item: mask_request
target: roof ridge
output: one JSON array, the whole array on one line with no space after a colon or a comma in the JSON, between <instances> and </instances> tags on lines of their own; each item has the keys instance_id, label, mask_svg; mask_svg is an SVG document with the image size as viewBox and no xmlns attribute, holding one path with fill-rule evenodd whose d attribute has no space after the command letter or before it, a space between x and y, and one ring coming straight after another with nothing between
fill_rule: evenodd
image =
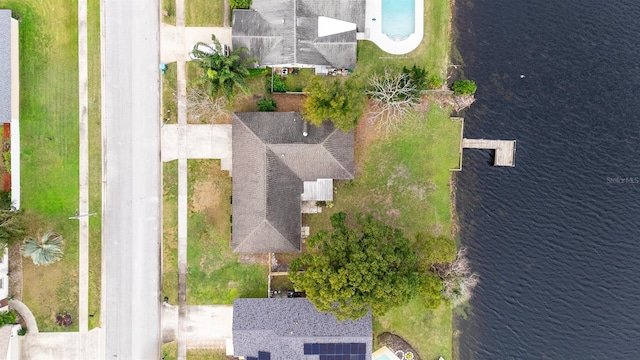
<instances>
[{"instance_id":1,"label":"roof ridge","mask_svg":"<svg viewBox=\"0 0 640 360\"><path fill-rule=\"evenodd\" d=\"M291 243L287 237L282 234L269 220L265 218L264 222L269 226L275 230L283 239L290 244L295 248L297 248L296 244Z\"/></svg>"},{"instance_id":2,"label":"roof ridge","mask_svg":"<svg viewBox=\"0 0 640 360\"><path fill-rule=\"evenodd\" d=\"M335 127L334 131L329 134L321 143L322 147L339 165L346 173L352 176L354 176L354 174L350 171L345 168L340 160L337 159L325 145L328 139L332 138L336 131L342 131Z\"/></svg>"}]
</instances>

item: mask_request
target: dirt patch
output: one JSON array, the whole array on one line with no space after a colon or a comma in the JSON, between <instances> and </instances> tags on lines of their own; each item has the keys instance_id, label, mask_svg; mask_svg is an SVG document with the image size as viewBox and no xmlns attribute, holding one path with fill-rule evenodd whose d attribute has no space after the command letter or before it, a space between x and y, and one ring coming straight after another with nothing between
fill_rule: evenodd
<instances>
[{"instance_id":1,"label":"dirt patch","mask_svg":"<svg viewBox=\"0 0 640 360\"><path fill-rule=\"evenodd\" d=\"M271 272L288 272L290 268L290 263L295 259L299 258L302 253L277 253L272 255L270 263L271 267Z\"/></svg>"},{"instance_id":2,"label":"dirt patch","mask_svg":"<svg viewBox=\"0 0 640 360\"><path fill-rule=\"evenodd\" d=\"M195 213L200 213L204 214L207 222L211 222L216 229L225 229L228 222L228 215L223 211L219 211L222 207L223 196L222 194L224 190L221 187L219 183L210 179L203 179L205 180L196 181L193 185L192 195L190 203L191 211Z\"/></svg>"},{"instance_id":3,"label":"dirt patch","mask_svg":"<svg viewBox=\"0 0 640 360\"><path fill-rule=\"evenodd\" d=\"M269 262L269 254L240 254L238 258L238 262L241 264L268 264Z\"/></svg>"},{"instance_id":4,"label":"dirt patch","mask_svg":"<svg viewBox=\"0 0 640 360\"><path fill-rule=\"evenodd\" d=\"M428 112L431 105L436 104L442 108L450 108L457 113L471 106L475 101L474 95L458 95L434 93L422 97L419 104L415 105L415 110L423 112Z\"/></svg>"},{"instance_id":5,"label":"dirt patch","mask_svg":"<svg viewBox=\"0 0 640 360\"><path fill-rule=\"evenodd\" d=\"M22 267L22 262L23 258L20 251L20 243L15 244L9 248L9 283L10 295L19 300L22 300L22 295L23 283L22 278L23 274Z\"/></svg>"},{"instance_id":6,"label":"dirt patch","mask_svg":"<svg viewBox=\"0 0 640 360\"><path fill-rule=\"evenodd\" d=\"M402 337L396 335L388 332L384 332L378 336L377 340L379 345L388 347L391 351L395 353L400 351L406 354L410 351L414 355L413 359L417 360L421 359L418 353L411 347L409 343L405 341ZM398 357L402 358L401 356Z\"/></svg>"},{"instance_id":7,"label":"dirt patch","mask_svg":"<svg viewBox=\"0 0 640 360\"><path fill-rule=\"evenodd\" d=\"M380 137L380 131L376 129L375 124L369 117L368 113L367 110L357 125L355 132L354 154L356 171L356 176L362 172L371 143Z\"/></svg>"},{"instance_id":8,"label":"dirt patch","mask_svg":"<svg viewBox=\"0 0 640 360\"><path fill-rule=\"evenodd\" d=\"M273 93L272 97L275 101L277 105L277 112L292 112L290 111L298 112L302 110L302 103L305 99L307 95L299 94L279 94Z\"/></svg>"}]
</instances>

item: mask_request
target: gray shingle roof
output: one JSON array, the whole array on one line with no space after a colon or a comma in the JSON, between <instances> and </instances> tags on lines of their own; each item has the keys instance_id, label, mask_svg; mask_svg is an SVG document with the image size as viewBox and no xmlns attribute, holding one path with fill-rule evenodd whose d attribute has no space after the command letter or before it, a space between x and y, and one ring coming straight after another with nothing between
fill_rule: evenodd
<instances>
[{"instance_id":1,"label":"gray shingle roof","mask_svg":"<svg viewBox=\"0 0 640 360\"><path fill-rule=\"evenodd\" d=\"M261 65L297 64L316 65L327 65L339 68L354 68L356 61L356 31L364 32L366 0L254 0L250 10L233 10L232 43L234 48L245 47L249 49L247 56L255 57ZM324 16L356 24L356 30L322 37L318 36L318 16Z\"/></svg>"},{"instance_id":2,"label":"gray shingle roof","mask_svg":"<svg viewBox=\"0 0 640 360\"><path fill-rule=\"evenodd\" d=\"M304 123L299 113L278 113L256 112L254 113L235 113L233 117L232 132L232 182L233 186L232 211L232 247L234 252L245 253L294 252L301 251L301 195L304 191L303 185L304 181L315 181L320 178L343 179L352 179L355 168L353 156L354 132L345 133L335 128L331 122L325 122L320 128L312 125L307 126L308 137L302 136Z\"/></svg>"},{"instance_id":3,"label":"gray shingle roof","mask_svg":"<svg viewBox=\"0 0 640 360\"><path fill-rule=\"evenodd\" d=\"M0 9L0 123L7 123L11 121L11 36L11 10Z\"/></svg>"},{"instance_id":4,"label":"gray shingle roof","mask_svg":"<svg viewBox=\"0 0 640 360\"><path fill-rule=\"evenodd\" d=\"M238 299L234 300L233 319L233 343L235 356L257 356L258 351L271 352L271 360L314 360L318 360L318 355L304 356L304 343L365 343L367 348L367 359L371 359L372 345L372 320L370 312L364 317L355 321L347 320L339 323L333 314L318 312L311 302L304 298L277 298L272 299Z\"/></svg>"}]
</instances>

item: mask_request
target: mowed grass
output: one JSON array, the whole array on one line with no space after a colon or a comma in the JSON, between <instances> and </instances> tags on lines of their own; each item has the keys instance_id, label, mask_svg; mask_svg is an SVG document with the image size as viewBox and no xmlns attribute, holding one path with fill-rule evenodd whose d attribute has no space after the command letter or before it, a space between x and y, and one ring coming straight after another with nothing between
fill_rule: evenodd
<instances>
[{"instance_id":1,"label":"mowed grass","mask_svg":"<svg viewBox=\"0 0 640 360\"><path fill-rule=\"evenodd\" d=\"M433 0L424 2L424 32L423 39L418 48L405 55L393 55L385 52L372 42L368 41L358 41L356 74L368 74L383 71L385 67L394 67L411 66L415 64L424 68L431 74L437 75L444 79L446 75L451 45L450 28L451 15L450 0Z\"/></svg>"},{"instance_id":2,"label":"mowed grass","mask_svg":"<svg viewBox=\"0 0 640 360\"><path fill-rule=\"evenodd\" d=\"M24 288L23 300L33 311L41 331L78 330L77 321L70 328L62 328L55 324L55 314L66 310L77 320L78 295L78 222L70 219L78 205L78 91L77 38L77 3L58 0L41 1L24 0L20 1L0 1L0 7L14 9L14 16L20 18L21 144L22 182L22 207L25 211L29 235L38 235L49 230L59 232L65 238L64 259L60 262L47 267L36 267L26 258L24 262L23 277ZM91 211L96 213L100 208L100 115L99 74L99 0L90 0L88 4L89 64L90 83L89 94L90 137ZM93 217L90 222L90 313L99 314L100 287L100 217ZM91 319L90 328L98 324L99 317Z\"/></svg>"},{"instance_id":3,"label":"mowed grass","mask_svg":"<svg viewBox=\"0 0 640 360\"><path fill-rule=\"evenodd\" d=\"M89 119L89 180L90 212L97 215L90 217L89 252L89 314L94 314L89 319L89 329L100 326L101 273L101 240L102 175L101 112L101 66L100 43L100 0L88 0L87 20L88 28L88 43L89 105L88 111Z\"/></svg>"},{"instance_id":4,"label":"mowed grass","mask_svg":"<svg viewBox=\"0 0 640 360\"><path fill-rule=\"evenodd\" d=\"M438 359L441 355L446 359L451 359L452 349L452 312L449 303L444 303L438 308L434 310L425 308L419 298L414 298L407 304L401 307L393 309L383 316L374 317L373 326L375 336L379 335L384 332L389 331L404 338L418 353L422 359Z\"/></svg>"},{"instance_id":5,"label":"mowed grass","mask_svg":"<svg viewBox=\"0 0 640 360\"><path fill-rule=\"evenodd\" d=\"M162 291L163 297L168 297L171 304L178 304L178 231L177 227L178 207L178 163L175 159L174 161L163 163L163 232Z\"/></svg>"},{"instance_id":6,"label":"mowed grass","mask_svg":"<svg viewBox=\"0 0 640 360\"><path fill-rule=\"evenodd\" d=\"M267 264L239 264L237 255L231 252L230 241L231 195L231 179L226 171L221 171L219 160L188 160L189 207L188 230L188 257L187 300L189 304L231 304L235 298L267 297L267 279L268 269Z\"/></svg>"},{"instance_id":7,"label":"mowed grass","mask_svg":"<svg viewBox=\"0 0 640 360\"><path fill-rule=\"evenodd\" d=\"M330 227L329 216L338 211L344 211L350 214L369 213L387 224L400 228L409 239L414 240L416 233L450 236L451 228L451 203L449 181L451 174L449 169L458 167L461 123L450 119L447 111L433 105L429 113L415 113L406 119L400 128L376 140L368 146L361 172L354 180L340 183L335 191L333 208L323 209L323 213L304 216L305 223L310 225L313 232ZM374 317L376 334L388 331L404 337L419 353L422 358L450 358L452 344L451 305L445 302L438 310L426 310L417 298L403 306L392 310L380 317Z\"/></svg>"},{"instance_id":8,"label":"mowed grass","mask_svg":"<svg viewBox=\"0 0 640 360\"><path fill-rule=\"evenodd\" d=\"M449 181L451 175L449 169L457 167L460 155L459 148L461 123L450 119L446 110L433 106L428 113L414 113L396 130L369 145L362 172L352 181L339 182L334 194L334 208L323 208L323 213L305 216L306 222L315 230L330 227L329 216L339 210L354 214L366 212L387 223L403 230L406 236L413 237L419 233L449 236L451 228L451 205Z\"/></svg>"},{"instance_id":9,"label":"mowed grass","mask_svg":"<svg viewBox=\"0 0 640 360\"><path fill-rule=\"evenodd\" d=\"M184 0L185 10L185 26L215 26L219 27L224 25L224 0Z\"/></svg>"}]
</instances>

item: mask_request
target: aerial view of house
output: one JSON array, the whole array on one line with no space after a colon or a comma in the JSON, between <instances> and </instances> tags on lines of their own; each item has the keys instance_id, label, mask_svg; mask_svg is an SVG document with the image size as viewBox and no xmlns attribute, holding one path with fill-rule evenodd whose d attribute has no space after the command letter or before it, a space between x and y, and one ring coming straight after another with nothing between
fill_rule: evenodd
<instances>
[{"instance_id":1,"label":"aerial view of house","mask_svg":"<svg viewBox=\"0 0 640 360\"><path fill-rule=\"evenodd\" d=\"M333 190L332 179L352 179L354 175L353 144L353 132L346 133L336 128L328 121L320 127L307 124L298 113L255 112L251 113L234 113L232 146L233 166L233 206L232 245L234 252L247 253L296 252L301 250L301 214L303 201L313 202L327 200L327 191L331 197Z\"/></svg>"},{"instance_id":2,"label":"aerial view of house","mask_svg":"<svg viewBox=\"0 0 640 360\"><path fill-rule=\"evenodd\" d=\"M233 355L249 360L304 359L339 360L370 360L372 351L372 321L371 314L357 320L337 321L334 315L317 311L312 303L304 298L282 299L238 299L234 301L233 318Z\"/></svg>"}]
</instances>

